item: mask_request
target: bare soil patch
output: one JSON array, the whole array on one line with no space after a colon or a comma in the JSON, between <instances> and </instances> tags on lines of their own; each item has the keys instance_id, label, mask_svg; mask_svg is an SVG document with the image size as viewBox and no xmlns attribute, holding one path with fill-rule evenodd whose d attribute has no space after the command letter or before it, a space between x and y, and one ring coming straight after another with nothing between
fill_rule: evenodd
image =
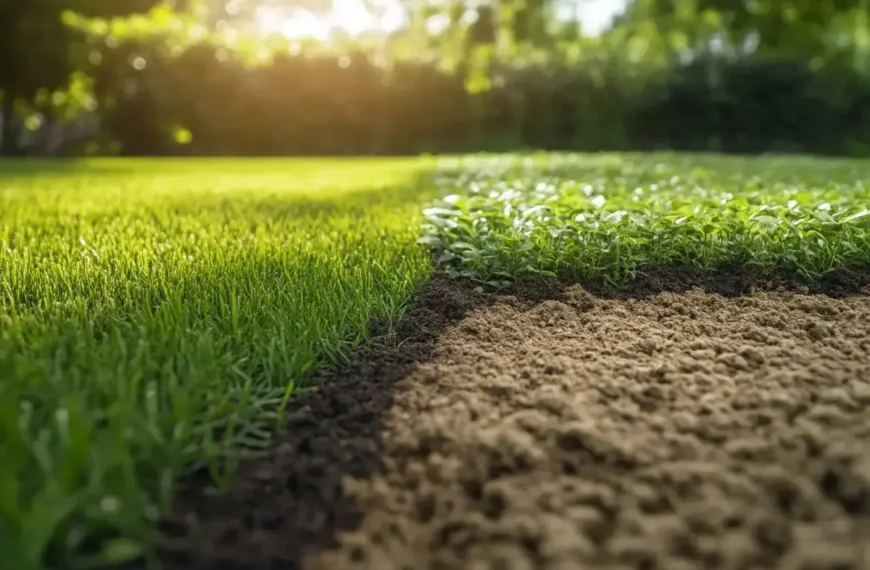
<instances>
[{"instance_id":1,"label":"bare soil patch","mask_svg":"<svg viewBox=\"0 0 870 570\"><path fill-rule=\"evenodd\" d=\"M499 570L632 568L643 569L781 568L798 570L870 568L870 291L849 281L832 287L838 298L779 283L759 288L738 279L740 290L652 292L654 285L619 299L598 297L580 286L497 295L475 293L468 284L439 279L430 284L392 339L370 347L341 372L318 376L317 390L296 402L287 427L268 459L245 465L231 494L217 497L201 484L184 491L164 529L162 557L170 568L447 569Z\"/></svg>"}]
</instances>

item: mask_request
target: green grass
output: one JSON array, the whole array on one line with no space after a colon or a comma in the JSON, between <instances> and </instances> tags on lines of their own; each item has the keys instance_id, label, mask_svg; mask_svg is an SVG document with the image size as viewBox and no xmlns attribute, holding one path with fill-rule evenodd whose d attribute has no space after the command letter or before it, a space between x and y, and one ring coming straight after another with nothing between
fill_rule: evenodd
<instances>
[{"instance_id":1,"label":"green grass","mask_svg":"<svg viewBox=\"0 0 870 570\"><path fill-rule=\"evenodd\" d=\"M420 177L423 161L234 160L108 161L79 162L0 162L0 546L4 567L25 570L49 566L73 568L123 561L144 552L156 519L172 498L173 483L189 469L208 468L217 481L225 480L242 451L262 448L280 417L278 411L311 369L339 364L365 338L373 318L396 319L432 270L428 254L419 245L422 202L432 199Z\"/></svg>"},{"instance_id":2,"label":"green grass","mask_svg":"<svg viewBox=\"0 0 870 570\"><path fill-rule=\"evenodd\" d=\"M762 275L782 273L814 279L839 269L870 271L870 161L825 160L802 157L767 157L747 158L658 154L654 155L562 155L455 159L443 165L439 182L444 197L426 211L425 235L420 241L436 249L439 265L451 274L464 276L495 286L541 275L557 276L574 280L601 279L618 288L629 282L641 267L655 265L685 265L711 270L733 266L750 267Z\"/></svg>"}]
</instances>

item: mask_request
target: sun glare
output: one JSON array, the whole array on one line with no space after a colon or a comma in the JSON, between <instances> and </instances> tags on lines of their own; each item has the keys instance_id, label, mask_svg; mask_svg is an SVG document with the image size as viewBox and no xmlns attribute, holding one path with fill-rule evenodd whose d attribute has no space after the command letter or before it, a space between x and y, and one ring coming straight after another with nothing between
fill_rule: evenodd
<instances>
[{"instance_id":1,"label":"sun glare","mask_svg":"<svg viewBox=\"0 0 870 570\"><path fill-rule=\"evenodd\" d=\"M399 28L403 22L403 15L398 2L394 9L387 9L383 15L377 16L369 12L361 0L334 0L332 9L322 14L316 14L306 10L269 6L264 6L257 9L255 17L257 26L266 34L279 34L292 39L308 38L326 40L335 32L356 36L363 33L381 31L388 32Z\"/></svg>"},{"instance_id":2,"label":"sun glare","mask_svg":"<svg viewBox=\"0 0 870 570\"><path fill-rule=\"evenodd\" d=\"M291 39L311 38L325 41L335 32L356 36L370 32L390 32L398 29L405 23L405 14L401 3L394 0L383 0L384 9L381 14L375 15L368 10L362 0L334 0L332 9L326 12L317 14L303 9L270 5L264 5L256 10L255 21L257 27L265 34L279 34ZM586 33L597 34L604 30L614 15L624 8L627 0L575 0L561 5L557 11L559 18L570 18L579 17ZM443 22L430 22L433 33L443 27Z\"/></svg>"}]
</instances>

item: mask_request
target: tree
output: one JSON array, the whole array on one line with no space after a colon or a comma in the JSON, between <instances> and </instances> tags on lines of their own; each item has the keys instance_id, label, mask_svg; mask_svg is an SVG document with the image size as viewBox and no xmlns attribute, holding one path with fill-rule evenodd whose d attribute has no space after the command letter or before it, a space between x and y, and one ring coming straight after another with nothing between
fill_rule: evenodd
<instances>
[{"instance_id":1,"label":"tree","mask_svg":"<svg viewBox=\"0 0 870 570\"><path fill-rule=\"evenodd\" d=\"M832 31L839 24L851 21L858 12L866 12L867 0L635 0L627 12L627 22L649 22L655 25L659 32L684 34L695 41L708 42L714 34L728 46L740 50L751 49L755 55L811 59L830 55L839 47L833 39ZM715 26L698 26L715 22ZM698 45L690 40L690 45ZM703 28L703 34L697 33Z\"/></svg>"},{"instance_id":2,"label":"tree","mask_svg":"<svg viewBox=\"0 0 870 570\"><path fill-rule=\"evenodd\" d=\"M67 49L72 35L61 23L60 12L64 7L59 0L0 0L0 89L3 93L1 112L3 119L2 144L0 154L11 154L16 150L17 136L13 120L16 102L31 99L39 88L57 89L70 75Z\"/></svg>"},{"instance_id":3,"label":"tree","mask_svg":"<svg viewBox=\"0 0 870 570\"><path fill-rule=\"evenodd\" d=\"M159 4L162 0L0 0L0 91L3 95L0 110L3 120L3 128L0 134L0 154L13 154L17 151L18 133L13 118L16 112L16 105L26 102L31 102L39 91L45 89L53 91L66 85L76 65L76 46L80 40L80 35L63 24L61 15L66 11L73 11L89 17L114 17L144 12Z\"/></svg>"}]
</instances>

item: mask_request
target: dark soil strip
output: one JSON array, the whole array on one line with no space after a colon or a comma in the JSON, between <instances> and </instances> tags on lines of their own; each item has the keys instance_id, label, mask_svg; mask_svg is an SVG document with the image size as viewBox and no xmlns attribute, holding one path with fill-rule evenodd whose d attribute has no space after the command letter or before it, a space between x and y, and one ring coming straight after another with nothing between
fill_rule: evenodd
<instances>
[{"instance_id":1,"label":"dark soil strip","mask_svg":"<svg viewBox=\"0 0 870 570\"><path fill-rule=\"evenodd\" d=\"M477 294L469 284L438 279L430 284L398 328L396 340L371 347L342 372L318 376L318 389L297 404L270 458L244 466L232 493L217 497L201 486L185 490L167 524L161 553L170 569L502 569L707 568L870 569L870 294L853 280L839 281L827 291L842 298L800 293L802 286L748 283L740 279L714 294L698 290L653 295L650 288L685 289L678 276L663 272L625 298L605 299L577 286L499 295Z\"/></svg>"},{"instance_id":2,"label":"dark soil strip","mask_svg":"<svg viewBox=\"0 0 870 570\"><path fill-rule=\"evenodd\" d=\"M470 285L441 279L430 282L390 337L382 337L356 356L343 371L318 373L312 378L313 390L292 402L287 426L268 459L243 466L231 495L217 496L209 485L188 484L177 500L173 515L163 524L162 557L166 567L195 569L300 568L305 556L334 544L338 532L356 528L362 517L358 507L349 501L342 488L345 477L365 478L382 470L382 419L393 403L394 388L421 363L431 360L439 337L448 325L460 321L472 308L485 305L492 297L475 293Z\"/></svg>"},{"instance_id":3,"label":"dark soil strip","mask_svg":"<svg viewBox=\"0 0 870 570\"><path fill-rule=\"evenodd\" d=\"M628 287L620 291L613 291L601 282L590 282L582 284L587 290L597 295L613 298L642 298L665 292L687 292L695 288L729 297L741 296L759 292L790 292L808 294L820 294L838 298L859 294L870 286L870 273L847 270L835 271L820 279L807 279L792 273L785 273L772 276L764 276L759 272L745 266L708 271L684 266L646 266L638 269L635 278Z\"/></svg>"}]
</instances>

